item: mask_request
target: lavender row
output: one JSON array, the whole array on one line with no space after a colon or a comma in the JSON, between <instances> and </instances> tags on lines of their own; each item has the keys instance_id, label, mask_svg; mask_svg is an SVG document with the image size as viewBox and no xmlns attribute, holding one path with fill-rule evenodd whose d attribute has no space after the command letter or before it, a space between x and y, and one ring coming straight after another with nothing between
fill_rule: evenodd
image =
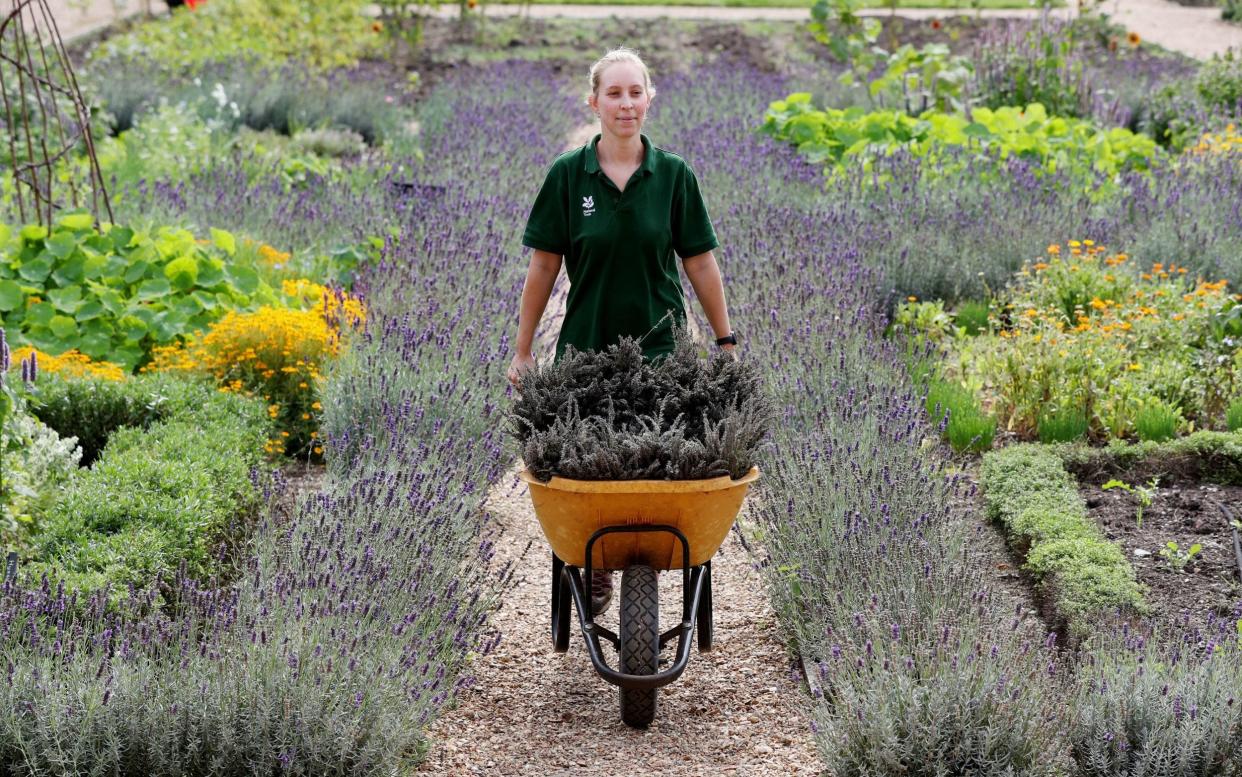
<instances>
[{"instance_id":1,"label":"lavender row","mask_svg":"<svg viewBox=\"0 0 1242 777\"><path fill-rule=\"evenodd\" d=\"M450 115L429 139L427 175L444 183L409 182L396 202L403 227L359 284L369 303L369 323L331 373L324 395L330 485L285 510L273 509L252 540L249 557L234 585L198 587L187 579L169 582L176 610L152 608L155 592L134 591L122 605L108 607L106 593L81 603L62 591L6 589L0 608L0 635L8 681L0 685L0 757L5 765L36 773L265 774L388 774L426 752L425 727L470 679L469 663L501 637L487 629L486 617L503 571L490 565L494 537L484 498L509 461L498 432L497 407L505 391L503 364L522 269L515 242L527 190L497 190L469 170L496 165L514 131L530 148L529 163L507 156L530 187L536 185L540 166L559 150L563 129L546 107L559 99L549 73L533 70L516 82L501 78L498 70L446 85ZM281 208L274 192L255 191L256 208ZM298 211L289 210L285 228L296 233ZM327 192L324 199L349 202L349 195Z\"/></svg>"}]
</instances>

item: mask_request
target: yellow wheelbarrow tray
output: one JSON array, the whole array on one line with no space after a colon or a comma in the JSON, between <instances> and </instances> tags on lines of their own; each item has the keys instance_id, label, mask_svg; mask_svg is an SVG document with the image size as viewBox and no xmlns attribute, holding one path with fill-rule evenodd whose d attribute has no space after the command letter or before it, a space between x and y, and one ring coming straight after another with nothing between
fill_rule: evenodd
<instances>
[{"instance_id":1,"label":"yellow wheelbarrow tray","mask_svg":"<svg viewBox=\"0 0 1242 777\"><path fill-rule=\"evenodd\" d=\"M751 484L759 478L758 468L735 480L727 476L697 480L588 481L556 477L543 483L527 469L519 475L529 488L536 515L552 549L551 624L553 647L557 653L569 650L570 607L575 608L593 666L606 681L618 686L622 720L630 726L645 727L654 719L656 690L678 679L688 663L692 635L697 627L700 653L709 651L712 641L711 560L730 531ZM593 569L622 570L619 635L594 621L590 603L590 583ZM682 621L667 632L659 632L658 571L681 569L683 588ZM672 638L677 637L676 659L669 668L659 672L659 652ZM620 666L614 670L602 656L601 638L616 647Z\"/></svg>"}]
</instances>

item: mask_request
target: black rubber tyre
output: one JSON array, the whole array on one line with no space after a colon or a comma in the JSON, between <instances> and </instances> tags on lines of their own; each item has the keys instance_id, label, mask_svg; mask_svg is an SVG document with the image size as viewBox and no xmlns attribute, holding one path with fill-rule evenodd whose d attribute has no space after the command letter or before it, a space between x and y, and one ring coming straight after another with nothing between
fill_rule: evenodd
<instances>
[{"instance_id":1,"label":"black rubber tyre","mask_svg":"<svg viewBox=\"0 0 1242 777\"><path fill-rule=\"evenodd\" d=\"M703 580L699 606L697 613L696 624L698 646L701 653L709 652L712 648L714 623L711 578L711 564L709 560L703 566Z\"/></svg>"},{"instance_id":2,"label":"black rubber tyre","mask_svg":"<svg viewBox=\"0 0 1242 777\"><path fill-rule=\"evenodd\" d=\"M659 652L659 593L657 571L648 566L634 565L624 570L621 583L620 639L620 656L621 672L642 675L657 673ZM623 722L632 727L645 728L655 719L657 689L645 690L634 690L619 688L620 709Z\"/></svg>"},{"instance_id":3,"label":"black rubber tyre","mask_svg":"<svg viewBox=\"0 0 1242 777\"><path fill-rule=\"evenodd\" d=\"M573 601L569 586L569 578L564 572L564 563L553 553L551 592L551 632L554 652L563 653L568 651L570 636L570 628L573 615Z\"/></svg>"}]
</instances>

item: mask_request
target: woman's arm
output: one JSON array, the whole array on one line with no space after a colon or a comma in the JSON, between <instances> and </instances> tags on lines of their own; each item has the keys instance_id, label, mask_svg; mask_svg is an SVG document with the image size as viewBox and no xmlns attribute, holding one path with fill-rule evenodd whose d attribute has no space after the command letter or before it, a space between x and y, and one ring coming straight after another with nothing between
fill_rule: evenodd
<instances>
[{"instance_id":1,"label":"woman's arm","mask_svg":"<svg viewBox=\"0 0 1242 777\"><path fill-rule=\"evenodd\" d=\"M731 331L721 274L713 252L708 252L687 258L683 262L684 269L698 299L717 338L729 335ZM734 346L726 343L725 350L732 350Z\"/></svg>"},{"instance_id":2,"label":"woman's arm","mask_svg":"<svg viewBox=\"0 0 1242 777\"><path fill-rule=\"evenodd\" d=\"M508 370L508 380L516 385L521 371L535 365L532 349L535 330L545 310L562 263L562 255L535 249L532 255L521 298L515 355Z\"/></svg>"}]
</instances>

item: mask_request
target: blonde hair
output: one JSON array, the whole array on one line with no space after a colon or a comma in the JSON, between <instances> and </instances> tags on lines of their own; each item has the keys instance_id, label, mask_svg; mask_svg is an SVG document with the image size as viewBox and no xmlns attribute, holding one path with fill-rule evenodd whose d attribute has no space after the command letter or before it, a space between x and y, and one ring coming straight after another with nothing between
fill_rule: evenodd
<instances>
[{"instance_id":1,"label":"blonde hair","mask_svg":"<svg viewBox=\"0 0 1242 777\"><path fill-rule=\"evenodd\" d=\"M655 97L656 91L651 82L648 68L636 51L627 47L619 47L611 50L593 64L589 71L590 95L597 95L603 72L611 65L622 62L627 62L637 65L642 72L645 88L650 99Z\"/></svg>"}]
</instances>

